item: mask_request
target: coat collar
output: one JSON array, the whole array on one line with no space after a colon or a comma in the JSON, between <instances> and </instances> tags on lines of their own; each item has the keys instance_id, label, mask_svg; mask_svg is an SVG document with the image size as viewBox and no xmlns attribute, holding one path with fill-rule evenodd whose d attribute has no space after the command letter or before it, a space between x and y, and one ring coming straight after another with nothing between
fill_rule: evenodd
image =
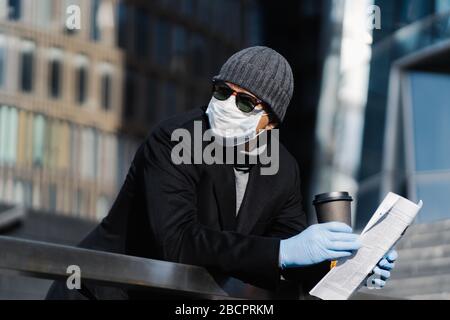
<instances>
[{"instance_id":1,"label":"coat collar","mask_svg":"<svg viewBox=\"0 0 450 320\"><path fill-rule=\"evenodd\" d=\"M270 190L270 182L268 176L261 175L261 169L259 163L258 165L253 166L249 173L249 178L246 190L237 219L237 232L245 234L250 234L255 225L264 213L266 201L270 195L268 194Z\"/></svg>"},{"instance_id":2,"label":"coat collar","mask_svg":"<svg viewBox=\"0 0 450 320\"><path fill-rule=\"evenodd\" d=\"M211 172L214 177L214 190L216 199L218 204L220 224L223 230L234 231L244 234L250 234L253 228L264 212L266 200L270 196L268 193L270 189L270 176L261 175L261 165L259 162L253 165L249 173L249 178L243 200L237 216L236 215L236 191L234 167L230 164L216 164L211 167ZM203 125L202 130L209 128L207 115L203 113ZM208 143L203 141L203 149Z\"/></svg>"},{"instance_id":3,"label":"coat collar","mask_svg":"<svg viewBox=\"0 0 450 320\"><path fill-rule=\"evenodd\" d=\"M234 170L232 165L215 165L212 169L214 177L214 189L215 195L218 205L220 222L222 226L223 230L234 231L244 234L250 234L256 224L264 212L266 202L262 199L267 199L270 188L270 182L268 176L260 175L260 165L254 165L249 173L249 179L242 203L236 218L236 191Z\"/></svg>"},{"instance_id":4,"label":"coat collar","mask_svg":"<svg viewBox=\"0 0 450 320\"><path fill-rule=\"evenodd\" d=\"M211 169L214 176L214 192L218 207L220 223L223 230L232 231L236 231L237 224L236 213L236 203L235 180L233 165L214 165Z\"/></svg>"}]
</instances>

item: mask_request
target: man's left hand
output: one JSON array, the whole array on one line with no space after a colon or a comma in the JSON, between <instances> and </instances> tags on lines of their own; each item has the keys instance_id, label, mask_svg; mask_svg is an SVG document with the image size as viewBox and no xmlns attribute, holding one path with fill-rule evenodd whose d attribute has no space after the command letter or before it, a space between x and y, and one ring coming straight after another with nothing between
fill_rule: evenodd
<instances>
[{"instance_id":1,"label":"man's left hand","mask_svg":"<svg viewBox=\"0 0 450 320\"><path fill-rule=\"evenodd\" d=\"M396 259L397 259L398 255L397 251L394 249L390 249L387 253L377 264L372 271L372 274L376 274L378 277L370 281L372 281L371 285L374 285L380 288L384 287L387 281L390 277L390 271L394 268ZM367 281L364 285L367 286Z\"/></svg>"}]
</instances>

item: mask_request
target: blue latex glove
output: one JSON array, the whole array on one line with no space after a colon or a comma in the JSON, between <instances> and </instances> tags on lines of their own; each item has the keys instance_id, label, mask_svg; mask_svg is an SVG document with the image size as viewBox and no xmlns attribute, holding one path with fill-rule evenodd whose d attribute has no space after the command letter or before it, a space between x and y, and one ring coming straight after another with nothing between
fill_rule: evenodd
<instances>
[{"instance_id":1,"label":"blue latex glove","mask_svg":"<svg viewBox=\"0 0 450 320\"><path fill-rule=\"evenodd\" d=\"M330 223L316 224L311 226L299 234L290 238L280 241L280 267L283 268L297 267L315 264L328 260L334 260L352 255L352 251L360 249L360 244L358 241L358 235L352 233L352 228L345 224L340 222L328 222Z\"/></svg>"},{"instance_id":2,"label":"blue latex glove","mask_svg":"<svg viewBox=\"0 0 450 320\"><path fill-rule=\"evenodd\" d=\"M386 282L390 277L390 271L394 268L395 264L395 260L397 259L398 255L397 251L394 249L390 249L387 253L378 263L374 268L371 275L368 279L370 283L366 281L365 285L369 287L382 288L385 286Z\"/></svg>"}]
</instances>

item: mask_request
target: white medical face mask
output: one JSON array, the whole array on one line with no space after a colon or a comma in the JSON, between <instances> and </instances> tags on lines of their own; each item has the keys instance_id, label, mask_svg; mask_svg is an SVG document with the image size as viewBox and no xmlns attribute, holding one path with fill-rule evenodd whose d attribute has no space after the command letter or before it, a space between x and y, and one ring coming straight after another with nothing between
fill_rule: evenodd
<instances>
[{"instance_id":1,"label":"white medical face mask","mask_svg":"<svg viewBox=\"0 0 450 320\"><path fill-rule=\"evenodd\" d=\"M243 144L255 138L264 131L256 132L257 126L261 118L266 113L262 110L254 110L248 113L242 112L236 105L235 95L231 95L227 100L222 101L212 97L208 106L206 113L208 116L210 125L216 142L224 146L229 147Z\"/></svg>"}]
</instances>

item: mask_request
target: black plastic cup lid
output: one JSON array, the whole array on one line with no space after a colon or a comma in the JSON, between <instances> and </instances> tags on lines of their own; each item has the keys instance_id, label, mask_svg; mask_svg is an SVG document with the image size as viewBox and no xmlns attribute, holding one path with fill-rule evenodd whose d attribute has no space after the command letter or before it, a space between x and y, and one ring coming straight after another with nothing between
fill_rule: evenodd
<instances>
[{"instance_id":1,"label":"black plastic cup lid","mask_svg":"<svg viewBox=\"0 0 450 320\"><path fill-rule=\"evenodd\" d=\"M353 201L353 199L349 194L348 192L327 192L329 193L324 193L316 195L313 201L313 205L316 205L322 203L333 201Z\"/></svg>"}]
</instances>

